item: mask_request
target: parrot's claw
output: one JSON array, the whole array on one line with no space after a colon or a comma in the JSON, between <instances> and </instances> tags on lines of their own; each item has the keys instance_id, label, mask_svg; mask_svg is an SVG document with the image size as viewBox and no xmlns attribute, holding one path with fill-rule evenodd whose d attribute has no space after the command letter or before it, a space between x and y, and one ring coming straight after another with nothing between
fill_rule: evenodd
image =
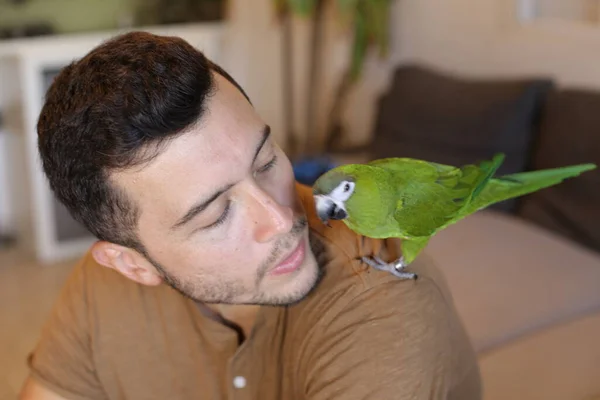
<instances>
[{"instance_id":1,"label":"parrot's claw","mask_svg":"<svg viewBox=\"0 0 600 400\"><path fill-rule=\"evenodd\" d=\"M419 277L416 273L403 272L403 270L407 265L404 261L403 256L394 262L387 263L377 256L373 256L372 258L366 257L362 257L362 261L374 268L382 271L386 271L390 273L399 278L404 279L415 280Z\"/></svg>"}]
</instances>

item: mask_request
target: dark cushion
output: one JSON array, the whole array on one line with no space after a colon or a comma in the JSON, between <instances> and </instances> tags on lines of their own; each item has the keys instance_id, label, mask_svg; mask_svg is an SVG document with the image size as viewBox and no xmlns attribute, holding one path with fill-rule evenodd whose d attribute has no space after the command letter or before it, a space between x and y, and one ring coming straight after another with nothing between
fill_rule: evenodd
<instances>
[{"instance_id":1,"label":"dark cushion","mask_svg":"<svg viewBox=\"0 0 600 400\"><path fill-rule=\"evenodd\" d=\"M594 163L600 167L600 92L596 92L572 89L550 92L544 113L539 138L535 146L533 168L537 170L583 163ZM585 173L575 178L569 179L560 184L529 195L524 198L518 215L559 233L595 250L600 251L600 171L596 169Z\"/></svg>"},{"instance_id":2,"label":"dark cushion","mask_svg":"<svg viewBox=\"0 0 600 400\"><path fill-rule=\"evenodd\" d=\"M499 170L499 174L515 173L526 169L530 158L530 144L535 131L544 95L552 86L552 80L536 79L511 80L507 79L489 80L466 79L437 71L421 65L406 65L396 70L389 90L380 99L371 149L371 158L397 157L412 157L457 166L472 163L491 158L498 151L506 154L505 162ZM492 205L494 209L513 212L516 206L516 199Z\"/></svg>"}]
</instances>

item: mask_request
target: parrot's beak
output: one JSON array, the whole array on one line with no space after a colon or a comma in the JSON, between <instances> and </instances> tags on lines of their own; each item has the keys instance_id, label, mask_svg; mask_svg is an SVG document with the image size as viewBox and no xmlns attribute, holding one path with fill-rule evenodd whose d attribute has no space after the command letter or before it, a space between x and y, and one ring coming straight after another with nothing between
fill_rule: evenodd
<instances>
[{"instance_id":1,"label":"parrot's beak","mask_svg":"<svg viewBox=\"0 0 600 400\"><path fill-rule=\"evenodd\" d=\"M317 214L319 218L324 224L329 225L328 220L342 220L348 217L347 213L343 208L338 206L332 199L327 196L323 195L316 195L315 199Z\"/></svg>"}]
</instances>

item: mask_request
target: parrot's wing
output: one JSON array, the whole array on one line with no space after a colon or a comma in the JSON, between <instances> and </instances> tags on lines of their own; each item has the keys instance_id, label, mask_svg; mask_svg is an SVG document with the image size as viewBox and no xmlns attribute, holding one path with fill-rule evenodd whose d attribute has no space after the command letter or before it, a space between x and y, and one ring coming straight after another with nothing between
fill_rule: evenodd
<instances>
[{"instance_id":1,"label":"parrot's wing","mask_svg":"<svg viewBox=\"0 0 600 400\"><path fill-rule=\"evenodd\" d=\"M431 183L442 186L450 191L455 205L465 205L473 198L481 193L500 166L504 160L504 154L498 153L490 160L483 161L478 165L471 164L459 167L409 158L385 158L372 161L367 165L382 168L396 174L410 185L411 181L427 184Z\"/></svg>"},{"instance_id":2,"label":"parrot's wing","mask_svg":"<svg viewBox=\"0 0 600 400\"><path fill-rule=\"evenodd\" d=\"M483 161L479 164L479 168L482 173L474 190L471 198L478 196L487 185L503 162L505 157L504 154L498 153L490 160Z\"/></svg>"},{"instance_id":3,"label":"parrot's wing","mask_svg":"<svg viewBox=\"0 0 600 400\"><path fill-rule=\"evenodd\" d=\"M591 164L583 164L543 170L517 173L494 178L472 202L463 212L472 213L495 203L525 195L560 183L566 179L575 177L587 171L595 169L597 165Z\"/></svg>"},{"instance_id":4,"label":"parrot's wing","mask_svg":"<svg viewBox=\"0 0 600 400\"><path fill-rule=\"evenodd\" d=\"M504 158L503 154L496 154L492 160L483 162L478 165L472 164L458 167L407 158L393 158L381 159L373 161L368 165L385 169L398 177L399 186L404 187L399 195L398 204L394 217L403 230L413 236L423 237L432 235L438 230L448 225L461 216L461 210L468 207L472 199L482 191L502 163Z\"/></svg>"},{"instance_id":5,"label":"parrot's wing","mask_svg":"<svg viewBox=\"0 0 600 400\"><path fill-rule=\"evenodd\" d=\"M403 175L410 179L416 173L425 178L434 179L440 183L448 183L451 185L458 183L457 179L462 181L463 184L468 183L473 189L475 195L478 194L504 161L504 154L498 153L490 160L483 161L478 165L471 164L459 167L421 160L409 158L384 158L371 161L366 165L382 168L393 173L398 173Z\"/></svg>"},{"instance_id":6,"label":"parrot's wing","mask_svg":"<svg viewBox=\"0 0 600 400\"><path fill-rule=\"evenodd\" d=\"M367 165L384 169L394 173L414 173L415 170L426 170L433 174L441 171L452 172L458 169L457 167L417 159L397 157L383 158L368 162Z\"/></svg>"}]
</instances>

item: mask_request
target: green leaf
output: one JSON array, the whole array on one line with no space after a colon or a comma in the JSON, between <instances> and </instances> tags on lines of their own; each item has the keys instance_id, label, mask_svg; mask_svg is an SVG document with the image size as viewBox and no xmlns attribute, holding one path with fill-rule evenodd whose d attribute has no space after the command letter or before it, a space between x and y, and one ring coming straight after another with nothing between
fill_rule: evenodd
<instances>
[{"instance_id":1,"label":"green leaf","mask_svg":"<svg viewBox=\"0 0 600 400\"><path fill-rule=\"evenodd\" d=\"M389 45L390 27L389 20L390 16L391 0L371 0L369 1L365 1L365 12L367 20L367 28L370 41L378 47L381 57L387 56L389 52Z\"/></svg>"},{"instance_id":2,"label":"green leaf","mask_svg":"<svg viewBox=\"0 0 600 400\"><path fill-rule=\"evenodd\" d=\"M362 0L337 0L337 7L341 13L354 13L357 7L357 3Z\"/></svg>"},{"instance_id":3,"label":"green leaf","mask_svg":"<svg viewBox=\"0 0 600 400\"><path fill-rule=\"evenodd\" d=\"M290 7L291 11L295 13L305 17L312 16L314 12L317 0L287 0Z\"/></svg>"},{"instance_id":4,"label":"green leaf","mask_svg":"<svg viewBox=\"0 0 600 400\"><path fill-rule=\"evenodd\" d=\"M351 81L354 82L360 77L367 50L369 43L368 38L368 34L365 15L358 13L355 15L354 28L354 38L352 52L350 69L351 75Z\"/></svg>"}]
</instances>

